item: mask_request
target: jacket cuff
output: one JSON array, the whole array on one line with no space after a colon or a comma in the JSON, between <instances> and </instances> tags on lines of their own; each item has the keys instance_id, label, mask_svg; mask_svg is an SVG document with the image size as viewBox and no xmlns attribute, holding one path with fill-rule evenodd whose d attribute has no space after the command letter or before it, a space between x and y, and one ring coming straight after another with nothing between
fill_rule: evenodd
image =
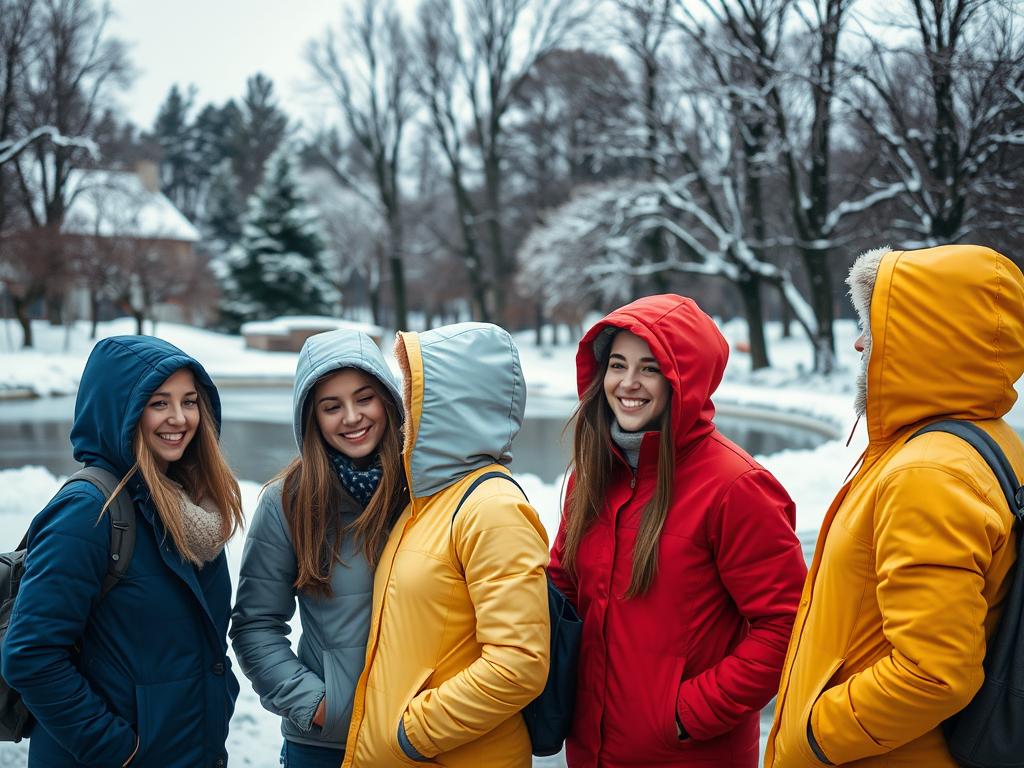
<instances>
[{"instance_id":1,"label":"jacket cuff","mask_svg":"<svg viewBox=\"0 0 1024 768\"><path fill-rule=\"evenodd\" d=\"M682 722L682 721L677 711L676 716L676 722L678 730L678 737L681 742L690 738L691 738Z\"/></svg>"},{"instance_id":2,"label":"jacket cuff","mask_svg":"<svg viewBox=\"0 0 1024 768\"><path fill-rule=\"evenodd\" d=\"M416 762L426 762L430 759L422 755L414 748L407 736L404 724L404 714L398 725L398 735L397 739L399 745L406 757Z\"/></svg>"},{"instance_id":3,"label":"jacket cuff","mask_svg":"<svg viewBox=\"0 0 1024 768\"><path fill-rule=\"evenodd\" d=\"M677 694L676 708L676 719L685 734L684 738L707 738L703 735L699 737L694 734L703 733L700 723L695 714L683 698Z\"/></svg>"},{"instance_id":4,"label":"jacket cuff","mask_svg":"<svg viewBox=\"0 0 1024 768\"><path fill-rule=\"evenodd\" d=\"M312 730L313 726L313 719L319 706L321 701L325 700L326 690L324 693L318 696L315 700L311 708L306 708L302 709L297 718L293 721L298 728L304 732L308 732Z\"/></svg>"},{"instance_id":5,"label":"jacket cuff","mask_svg":"<svg viewBox=\"0 0 1024 768\"><path fill-rule=\"evenodd\" d=\"M819 745L816 739L813 728L812 721L813 714L808 717L806 733L809 745L816 759L825 765L835 765L827 757L822 749Z\"/></svg>"}]
</instances>

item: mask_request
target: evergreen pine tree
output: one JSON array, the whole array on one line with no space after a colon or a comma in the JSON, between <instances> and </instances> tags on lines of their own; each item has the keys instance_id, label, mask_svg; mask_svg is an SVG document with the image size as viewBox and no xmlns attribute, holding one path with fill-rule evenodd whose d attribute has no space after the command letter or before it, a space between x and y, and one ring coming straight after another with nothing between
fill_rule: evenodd
<instances>
[{"instance_id":1,"label":"evergreen pine tree","mask_svg":"<svg viewBox=\"0 0 1024 768\"><path fill-rule=\"evenodd\" d=\"M214 255L222 255L241 241L243 218L246 212L245 204L238 188L238 184L229 159L225 159L215 166L211 174L210 185L203 218L203 231L204 237Z\"/></svg>"},{"instance_id":2,"label":"evergreen pine tree","mask_svg":"<svg viewBox=\"0 0 1024 768\"><path fill-rule=\"evenodd\" d=\"M191 221L196 219L196 171L194 153L194 138L188 115L193 103L194 87L190 88L186 97L175 83L160 108L154 125L153 134L162 151L163 156L160 166L160 189Z\"/></svg>"},{"instance_id":3,"label":"evergreen pine tree","mask_svg":"<svg viewBox=\"0 0 1024 768\"><path fill-rule=\"evenodd\" d=\"M235 160L235 170L243 196L247 197L252 194L261 180L265 165L271 155L281 143L287 133L288 119L275 98L272 80L261 74L257 74L247 80L247 92L239 110L233 138L238 150Z\"/></svg>"},{"instance_id":4,"label":"evergreen pine tree","mask_svg":"<svg viewBox=\"0 0 1024 768\"><path fill-rule=\"evenodd\" d=\"M308 203L299 181L295 156L287 145L282 145L267 161L262 182L249 202L240 243L229 251L224 260L222 318L229 329L236 330L243 322L292 314L329 314L337 295L329 280L324 238L320 231L316 213Z\"/></svg>"}]
</instances>

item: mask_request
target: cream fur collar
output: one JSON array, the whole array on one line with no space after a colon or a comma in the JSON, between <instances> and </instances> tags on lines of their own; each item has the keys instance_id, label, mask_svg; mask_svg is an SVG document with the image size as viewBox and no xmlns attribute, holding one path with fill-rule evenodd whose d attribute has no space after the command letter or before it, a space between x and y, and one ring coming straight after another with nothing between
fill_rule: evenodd
<instances>
[{"instance_id":1,"label":"cream fur collar","mask_svg":"<svg viewBox=\"0 0 1024 768\"><path fill-rule=\"evenodd\" d=\"M883 257L891 249L884 247L864 253L858 257L852 266L846 282L850 289L849 295L859 318L860 327L864 335L864 349L861 359L861 364L857 379L857 387L854 406L858 418L866 414L867 388L867 373L872 347L872 339L870 323L871 315L871 301L877 277L878 268Z\"/></svg>"}]
</instances>

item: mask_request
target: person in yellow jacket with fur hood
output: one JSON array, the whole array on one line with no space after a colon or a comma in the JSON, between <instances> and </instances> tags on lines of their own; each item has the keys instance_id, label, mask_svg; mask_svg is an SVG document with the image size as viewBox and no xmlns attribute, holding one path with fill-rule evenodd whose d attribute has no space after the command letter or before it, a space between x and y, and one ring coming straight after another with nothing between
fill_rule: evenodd
<instances>
[{"instance_id":1,"label":"person in yellow jacket with fur hood","mask_svg":"<svg viewBox=\"0 0 1024 768\"><path fill-rule=\"evenodd\" d=\"M1019 478L1024 472L1024 445L1002 418L1018 398L1013 385L1024 371L1024 275L1007 257L981 246L954 245L914 251L872 251L858 258L850 273L851 296L861 318L863 362L857 397L857 414L866 418L869 443L855 476L841 490L826 514L794 626L765 757L765 768L801 768L822 766L954 768L940 724L965 706L982 684L986 643L996 625L1017 553L1011 515L994 473L969 444L947 433L929 433L907 441L922 426L945 418L975 422L1000 444Z\"/></svg>"},{"instance_id":2,"label":"person in yellow jacket with fur hood","mask_svg":"<svg viewBox=\"0 0 1024 768\"><path fill-rule=\"evenodd\" d=\"M549 559L547 536L537 514L510 479L492 478L482 481L455 515L460 501L476 479L487 472L508 473L512 442L522 423L527 392L516 348L509 334L492 324L464 323L420 333L400 333L394 351L403 372L406 415L404 461L412 501L395 523L375 573L372 615L365 667L357 686L344 764L360 768L430 764L462 768L529 768L532 760L530 739L520 710L540 694L546 683L549 660L549 622L545 568Z\"/></svg>"}]
</instances>

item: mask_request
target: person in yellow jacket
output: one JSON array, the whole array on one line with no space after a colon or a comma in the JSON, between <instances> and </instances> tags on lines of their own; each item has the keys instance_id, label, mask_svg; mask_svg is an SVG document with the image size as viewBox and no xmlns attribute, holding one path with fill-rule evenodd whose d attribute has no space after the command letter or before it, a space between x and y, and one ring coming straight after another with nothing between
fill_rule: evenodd
<instances>
[{"instance_id":1,"label":"person in yellow jacket","mask_svg":"<svg viewBox=\"0 0 1024 768\"><path fill-rule=\"evenodd\" d=\"M403 371L406 412L404 462L412 501L395 523L376 570L366 664L356 689L344 766L373 767L431 764L463 768L529 768L532 746L520 710L542 692L549 665L549 622L545 568L549 557L547 536L536 512L511 481L496 477L483 482L455 515L458 504L475 479L486 472L504 469L512 461L511 444L523 421L526 389L516 347L507 332L490 324L464 323L421 333L399 333L394 353Z\"/></svg>"},{"instance_id":2,"label":"person in yellow jacket","mask_svg":"<svg viewBox=\"0 0 1024 768\"><path fill-rule=\"evenodd\" d=\"M857 398L857 413L865 417L870 441L854 478L842 488L825 517L794 626L765 757L765 767L798 768L824 765L953 768L940 724L968 703L982 683L986 642L995 627L1017 555L1011 514L993 473L970 445L949 433L930 433L906 442L922 426L948 417L973 422L990 434L1004 450L1018 477L1024 474L1024 445L1002 418L1018 398L1013 386L1024 370L1024 275L1008 258L982 246L956 245L912 251L872 251L858 258L850 273L851 296L861 318L863 363Z\"/></svg>"}]
</instances>

